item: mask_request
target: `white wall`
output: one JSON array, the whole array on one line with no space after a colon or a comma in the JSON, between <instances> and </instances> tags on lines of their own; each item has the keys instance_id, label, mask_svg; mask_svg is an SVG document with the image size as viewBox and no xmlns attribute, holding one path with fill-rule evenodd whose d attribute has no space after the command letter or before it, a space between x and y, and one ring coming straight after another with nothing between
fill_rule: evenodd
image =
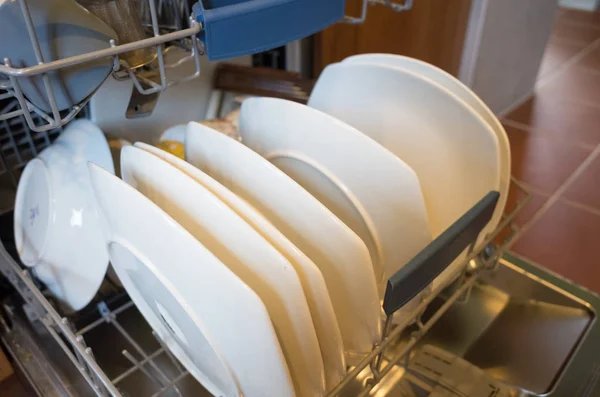
<instances>
[{"instance_id":1,"label":"white wall","mask_svg":"<svg viewBox=\"0 0 600 397\"><path fill-rule=\"evenodd\" d=\"M533 91L539 68L547 42L551 32L559 0L473 0L471 13L463 55L460 76L461 80L471 87L495 113L500 113Z\"/></svg>"}]
</instances>

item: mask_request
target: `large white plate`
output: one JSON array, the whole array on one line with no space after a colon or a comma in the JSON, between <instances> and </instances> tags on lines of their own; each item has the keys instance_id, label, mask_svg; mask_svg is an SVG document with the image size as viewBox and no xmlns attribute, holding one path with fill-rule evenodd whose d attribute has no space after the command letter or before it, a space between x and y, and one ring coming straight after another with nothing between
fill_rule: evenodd
<instances>
[{"instance_id":1,"label":"large white plate","mask_svg":"<svg viewBox=\"0 0 600 397\"><path fill-rule=\"evenodd\" d=\"M331 300L322 273L313 262L255 209L249 204L205 173L187 162L165 151L151 145L139 142L135 146L159 157L185 173L206 188L226 204L276 248L292 265L298 274L310 309L323 360L326 380L327 390L339 383L346 372L342 340L341 335Z\"/></svg>"},{"instance_id":2,"label":"large white plate","mask_svg":"<svg viewBox=\"0 0 600 397\"><path fill-rule=\"evenodd\" d=\"M323 395L325 386L323 365L316 334L304 292L296 272L287 260L266 240L217 197L200 184L180 170L154 155L135 147L124 147L121 156L122 179L145 195L188 231L259 295L268 310L287 362L298 397L314 397Z\"/></svg>"},{"instance_id":3,"label":"large white plate","mask_svg":"<svg viewBox=\"0 0 600 397\"><path fill-rule=\"evenodd\" d=\"M198 123L189 123L186 138L186 158L190 163L206 172L252 205L313 261L322 272L333 303L348 360L353 361L359 355L369 351L380 336L379 312L380 308L376 284L368 250L359 237L316 199L279 169L239 142Z\"/></svg>"},{"instance_id":4,"label":"large white plate","mask_svg":"<svg viewBox=\"0 0 600 397\"><path fill-rule=\"evenodd\" d=\"M395 67L377 64L351 62L331 65L322 72L309 101L310 106L324 111L346 122L380 143L406 162L416 173L420 180L434 237L439 235L491 190L500 190L500 167L498 138L489 125L463 102L447 90L411 72ZM461 265L466 255L466 251L435 280L433 289L441 288L454 278L461 270ZM479 237L479 241L496 226L488 224Z\"/></svg>"},{"instance_id":5,"label":"large white plate","mask_svg":"<svg viewBox=\"0 0 600 397\"><path fill-rule=\"evenodd\" d=\"M342 62L365 63L375 63L400 67L408 71L413 72L445 88L463 101L485 120L495 133L498 139L499 148L500 190L500 197L494 213L490 222L490 230L498 225L504 212L510 183L511 155L508 137L502 125L496 116L476 94L459 80L442 69L428 63L409 57L392 54L361 54L347 58Z\"/></svg>"},{"instance_id":6,"label":"large white plate","mask_svg":"<svg viewBox=\"0 0 600 397\"><path fill-rule=\"evenodd\" d=\"M90 174L97 202L109 225L108 241L110 257L118 276L141 313L169 348L191 373L214 395L233 396L294 396L294 391L285 360L265 306L253 290L244 283L188 232L148 199L124 182L91 163Z\"/></svg>"},{"instance_id":7,"label":"large white plate","mask_svg":"<svg viewBox=\"0 0 600 397\"><path fill-rule=\"evenodd\" d=\"M350 227L369 248L381 299L384 294L387 280L428 244L432 241L424 200L418 178L412 169L392 153L359 131L327 114L304 105L276 98L251 98L244 101L241 112L239 132L243 143L276 165L301 185Z\"/></svg>"}]
</instances>

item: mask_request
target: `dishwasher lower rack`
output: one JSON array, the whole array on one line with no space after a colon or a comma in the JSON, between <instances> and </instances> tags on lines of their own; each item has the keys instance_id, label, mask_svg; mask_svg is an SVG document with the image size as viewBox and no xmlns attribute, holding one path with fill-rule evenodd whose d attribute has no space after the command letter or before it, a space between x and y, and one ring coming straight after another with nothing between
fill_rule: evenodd
<instances>
[{"instance_id":1,"label":"dishwasher lower rack","mask_svg":"<svg viewBox=\"0 0 600 397\"><path fill-rule=\"evenodd\" d=\"M509 394L485 394L486 397L520 397L531 396L590 397L600 395L600 329L596 320L600 297L538 267L507 254L497 262L496 268L483 271L477 276L467 276L444 297L437 297L417 324L388 347L388 351L379 363L371 359L362 371L355 369L350 371L339 396L424 397L432 394L432 386L405 370L412 362L409 352L412 348L429 345L438 346L483 368L493 377L512 386ZM10 325L0 321L2 340L17 364L17 372L24 375L39 396L49 397L80 396L210 396L207 392L187 374L152 335L151 331L133 305L122 296L98 304L99 318L77 329L73 329L73 321L59 318L53 310L35 321L31 306L11 312L13 305L3 308ZM25 287L36 288L27 274L16 275ZM381 379L372 374L379 367L379 375L387 370L389 362L400 361L390 368L389 373ZM109 379L111 387L101 382ZM457 394L462 397L474 396L470 394ZM35 305L39 297L33 297Z\"/></svg>"},{"instance_id":2,"label":"dishwasher lower rack","mask_svg":"<svg viewBox=\"0 0 600 397\"><path fill-rule=\"evenodd\" d=\"M502 385L507 394L493 395L516 397L533 396L590 397L600 392L600 328L597 323L597 312L600 308L599 297L559 277L525 262L504 259L513 232L495 249L489 244L506 226L513 230L512 221L526 202L522 202L505 218L480 251L474 250L464 263L465 272L449 287L424 299L414 314L394 326L388 320L381 340L366 357L348 371L343 380L328 393L327 397L403 396L420 397L434 395L437 385L411 371L411 364L427 345L434 346L464 360L484 373L490 384ZM28 269L23 269L0 243L0 270L20 295L19 303L4 305L7 321L0 321L2 339L21 370L40 396L157 396L209 396L154 335L124 291L108 294L101 290L94 303L81 312L68 316L63 316L44 294ZM473 394L457 394L462 397L473 397Z\"/></svg>"},{"instance_id":3,"label":"dishwasher lower rack","mask_svg":"<svg viewBox=\"0 0 600 397\"><path fill-rule=\"evenodd\" d=\"M27 334L26 329L34 329L31 334L42 334L56 353L35 359L31 353L27 353L29 365L34 367L22 371L28 373L37 373L35 383L45 377L44 385L61 384L53 388L54 392L45 391L40 395L107 396L119 397L134 396L210 396L181 365L153 333L124 292L96 298L91 320L80 314L63 316L38 287L37 281L28 269L23 269L1 244L0 249L0 270L24 300L23 310L30 323L14 321L12 326L20 326L23 332L5 332L5 339ZM495 232L491 234L479 252L472 252L465 262L465 273L445 290L424 299L412 318L407 318L395 326L387 321L381 342L375 345L371 353L349 370L342 382L328 393L327 397L382 395L384 389L390 387L388 380L397 378L399 368L406 366L415 347L429 334L434 326L449 310L468 301L472 290L482 275L494 273L505 250L517 230L511 221L527 202L528 197L503 219ZM58 357L63 362L70 362L70 376L63 375L42 376ZM513 231L498 245L490 244L506 229ZM403 381L419 384L416 379L404 375ZM13 341L12 345L23 346L27 341ZM513 181L515 188L525 190L517 181ZM46 369L37 367L48 361ZM420 389L427 390L426 385L420 384ZM40 351L45 349L36 348L31 351Z\"/></svg>"},{"instance_id":4,"label":"dishwasher lower rack","mask_svg":"<svg viewBox=\"0 0 600 397\"><path fill-rule=\"evenodd\" d=\"M97 303L98 318L80 327L70 318L61 317L37 287L28 270L20 270L2 247L2 261L14 267L8 271L3 267L3 273L8 274L11 282L21 286L26 303L22 315L11 315L11 326L5 325L4 341L6 345L24 348L22 353L18 348L10 351L32 380L40 396L111 396L116 397L139 396L192 396L207 397L211 396L181 365L168 349L153 333L133 304L126 295L114 296L112 302L104 301ZM416 320L413 336L392 331L363 361L350 370L343 382L327 396L366 396L398 363L407 359L413 347L456 301L464 298L478 277L466 275L458 284L442 306L426 321ZM396 349L392 354L383 354L385 348ZM400 349L396 342L401 336L404 343ZM422 303L423 308L428 304L429 300Z\"/></svg>"}]
</instances>

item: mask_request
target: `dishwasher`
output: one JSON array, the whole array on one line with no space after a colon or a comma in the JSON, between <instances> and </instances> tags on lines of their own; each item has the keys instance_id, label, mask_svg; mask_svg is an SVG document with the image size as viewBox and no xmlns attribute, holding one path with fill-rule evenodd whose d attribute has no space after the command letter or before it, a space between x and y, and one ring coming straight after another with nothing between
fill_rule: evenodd
<instances>
[{"instance_id":1,"label":"dishwasher","mask_svg":"<svg viewBox=\"0 0 600 397\"><path fill-rule=\"evenodd\" d=\"M0 68L0 184L1 201L0 230L0 292L5 292L0 313L0 337L20 379L35 396L141 396L210 396L151 329L121 286L108 275L94 299L83 310L73 313L61 309L32 271L19 262L13 235L13 205L16 188L24 166L60 135L63 126L78 117L89 117L88 96L59 110L63 97L53 92L52 73L104 58L115 81L127 81L134 89L126 92L128 118L140 118L155 105L157 96L180 84L185 84L202 75L201 58L221 59L262 49L254 43L231 39L238 31L228 34L205 13L205 19L186 17L198 9L184 1L140 0L134 3L141 9L142 27L152 33L147 38L131 27L120 44L111 39L109 47L66 58L44 62L31 10L39 1L15 0L22 12L24 26L36 51L37 65L19 68L5 58ZM512 222L528 201L527 189L514 180L511 185L525 196L476 250L474 242L490 217L498 197L488 195L420 253L413 266L406 266L390 279L383 304L387 317L380 342L373 345L372 351L350 366L341 382L327 393L327 397L382 396L407 396L522 397L526 396L585 397L600 395L600 330L596 317L600 299L597 295L545 269L511 254L508 248L518 229ZM461 275L445 289L422 299L414 315L393 324L390 316L407 297L395 290L420 277L419 266L435 266L441 271L466 249L467 255ZM306 99L311 85L280 73L270 80L263 75L259 89L236 67L227 78L212 78L218 95L211 95L208 113L215 115L214 102L223 102L219 89L258 94ZM410 12L412 0L401 4L388 0L363 0L362 16L343 18L343 22L358 24L365 20L369 3L390 7L393 12ZM187 55L176 62L190 64L189 73L174 80L169 77L170 64L164 60L173 46L184 50ZM49 98L46 108L25 98L23 79L34 76ZM149 76L143 67L132 67L133 58L146 56L149 51L158 66ZM257 21L239 18L240 32ZM313 31L322 29L332 22L323 20L315 22ZM289 35L275 41L280 44L296 38ZM113 16L127 15L118 8ZM263 49L275 47L273 40ZM115 0L122 6L130 1ZM170 18L178 23L163 23ZM216 36L205 34L209 28Z\"/></svg>"}]
</instances>

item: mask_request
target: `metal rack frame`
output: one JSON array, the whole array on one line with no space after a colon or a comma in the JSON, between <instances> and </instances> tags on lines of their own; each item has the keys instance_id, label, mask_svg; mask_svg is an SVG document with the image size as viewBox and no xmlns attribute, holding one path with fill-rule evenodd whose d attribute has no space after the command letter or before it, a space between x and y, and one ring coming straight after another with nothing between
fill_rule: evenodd
<instances>
[{"instance_id":1,"label":"metal rack frame","mask_svg":"<svg viewBox=\"0 0 600 397\"><path fill-rule=\"evenodd\" d=\"M365 22L367 17L367 10L369 5L383 5L389 7L392 11L397 12L407 11L412 9L413 5L413 0L406 0L402 3L398 3L391 0L363 0L361 4L361 12L360 16L356 17L352 16L345 16L342 22L349 24L361 24Z\"/></svg>"},{"instance_id":2,"label":"metal rack frame","mask_svg":"<svg viewBox=\"0 0 600 397\"><path fill-rule=\"evenodd\" d=\"M129 43L119 45L113 40L108 41L109 48L99 50L49 62L45 62L26 0L18 0L27 28L31 44L35 54L37 65L20 68L13 67L10 59L4 58L0 68L0 90L6 91L3 95L9 95L15 97L18 101L20 109L6 114L0 114L0 121L19 116L24 116L30 129L36 132L41 132L57 128L71 121L84 107L88 100L73 106L62 117L57 105L55 92L52 87L48 73L69 67L82 64L104 58L113 58L113 72L124 72L132 81L140 93L148 95L164 90L171 86L194 79L200 75L200 63L199 56L203 53L200 41L196 36L202 29L202 24L195 21L190 15L188 28L161 35L157 15L156 0L148 0L153 37ZM158 67L159 84L144 77L141 68L134 69L130 68L126 61L118 57L126 52L152 47L156 50ZM52 111L48 114L32 104L24 96L18 78L42 76L45 92ZM189 43L190 56L183 59L172 65L166 65L164 61L165 43L186 39ZM177 81L169 81L165 70L193 60L195 64L195 72ZM36 124L30 113L38 114L46 123ZM140 80L151 87L143 88Z\"/></svg>"},{"instance_id":3,"label":"metal rack frame","mask_svg":"<svg viewBox=\"0 0 600 397\"><path fill-rule=\"evenodd\" d=\"M151 352L146 352L135 339L119 322L118 316L128 310L134 310L134 304L130 301L111 311L105 302L100 302L97 306L100 318L76 330L69 318L60 314L46 298L36 285L28 268L24 269L9 255L4 246L0 244L0 271L11 283L23 298L30 318L39 320L89 385L98 396L124 397L118 389L120 382L138 370L158 385L152 397L158 397L170 390L181 396L177 384L190 374L177 361L159 339L160 348ZM464 272L455 283L444 304L423 323L421 317L425 309L438 294L432 295L423 300L415 311L414 316L407 318L399 324L392 326L391 317L386 322L381 341L374 346L372 351L347 373L343 380L327 394L327 397L336 397L368 367L370 371L370 375L363 384L359 397L366 397L371 390L385 378L395 365L403 361L407 364L412 350L428 331L456 302L468 299L470 291L477 281L479 273L483 271L493 271L506 248L514 237L518 229L513 222L516 216L531 198L525 188L514 179L512 185L525 193L525 197L510 214L506 215L494 232L487 236L480 250L473 251L464 262ZM91 347L86 344L85 335L102 324L111 324L128 341L132 348L142 359L136 359L127 349L120 352L131 363L131 367L111 379L96 361ZM166 354L178 373L174 376L168 377L157 365L154 360L161 354ZM510 228L511 234L495 249L489 249L495 238L506 228ZM409 324L417 328L407 336L403 334Z\"/></svg>"}]
</instances>

